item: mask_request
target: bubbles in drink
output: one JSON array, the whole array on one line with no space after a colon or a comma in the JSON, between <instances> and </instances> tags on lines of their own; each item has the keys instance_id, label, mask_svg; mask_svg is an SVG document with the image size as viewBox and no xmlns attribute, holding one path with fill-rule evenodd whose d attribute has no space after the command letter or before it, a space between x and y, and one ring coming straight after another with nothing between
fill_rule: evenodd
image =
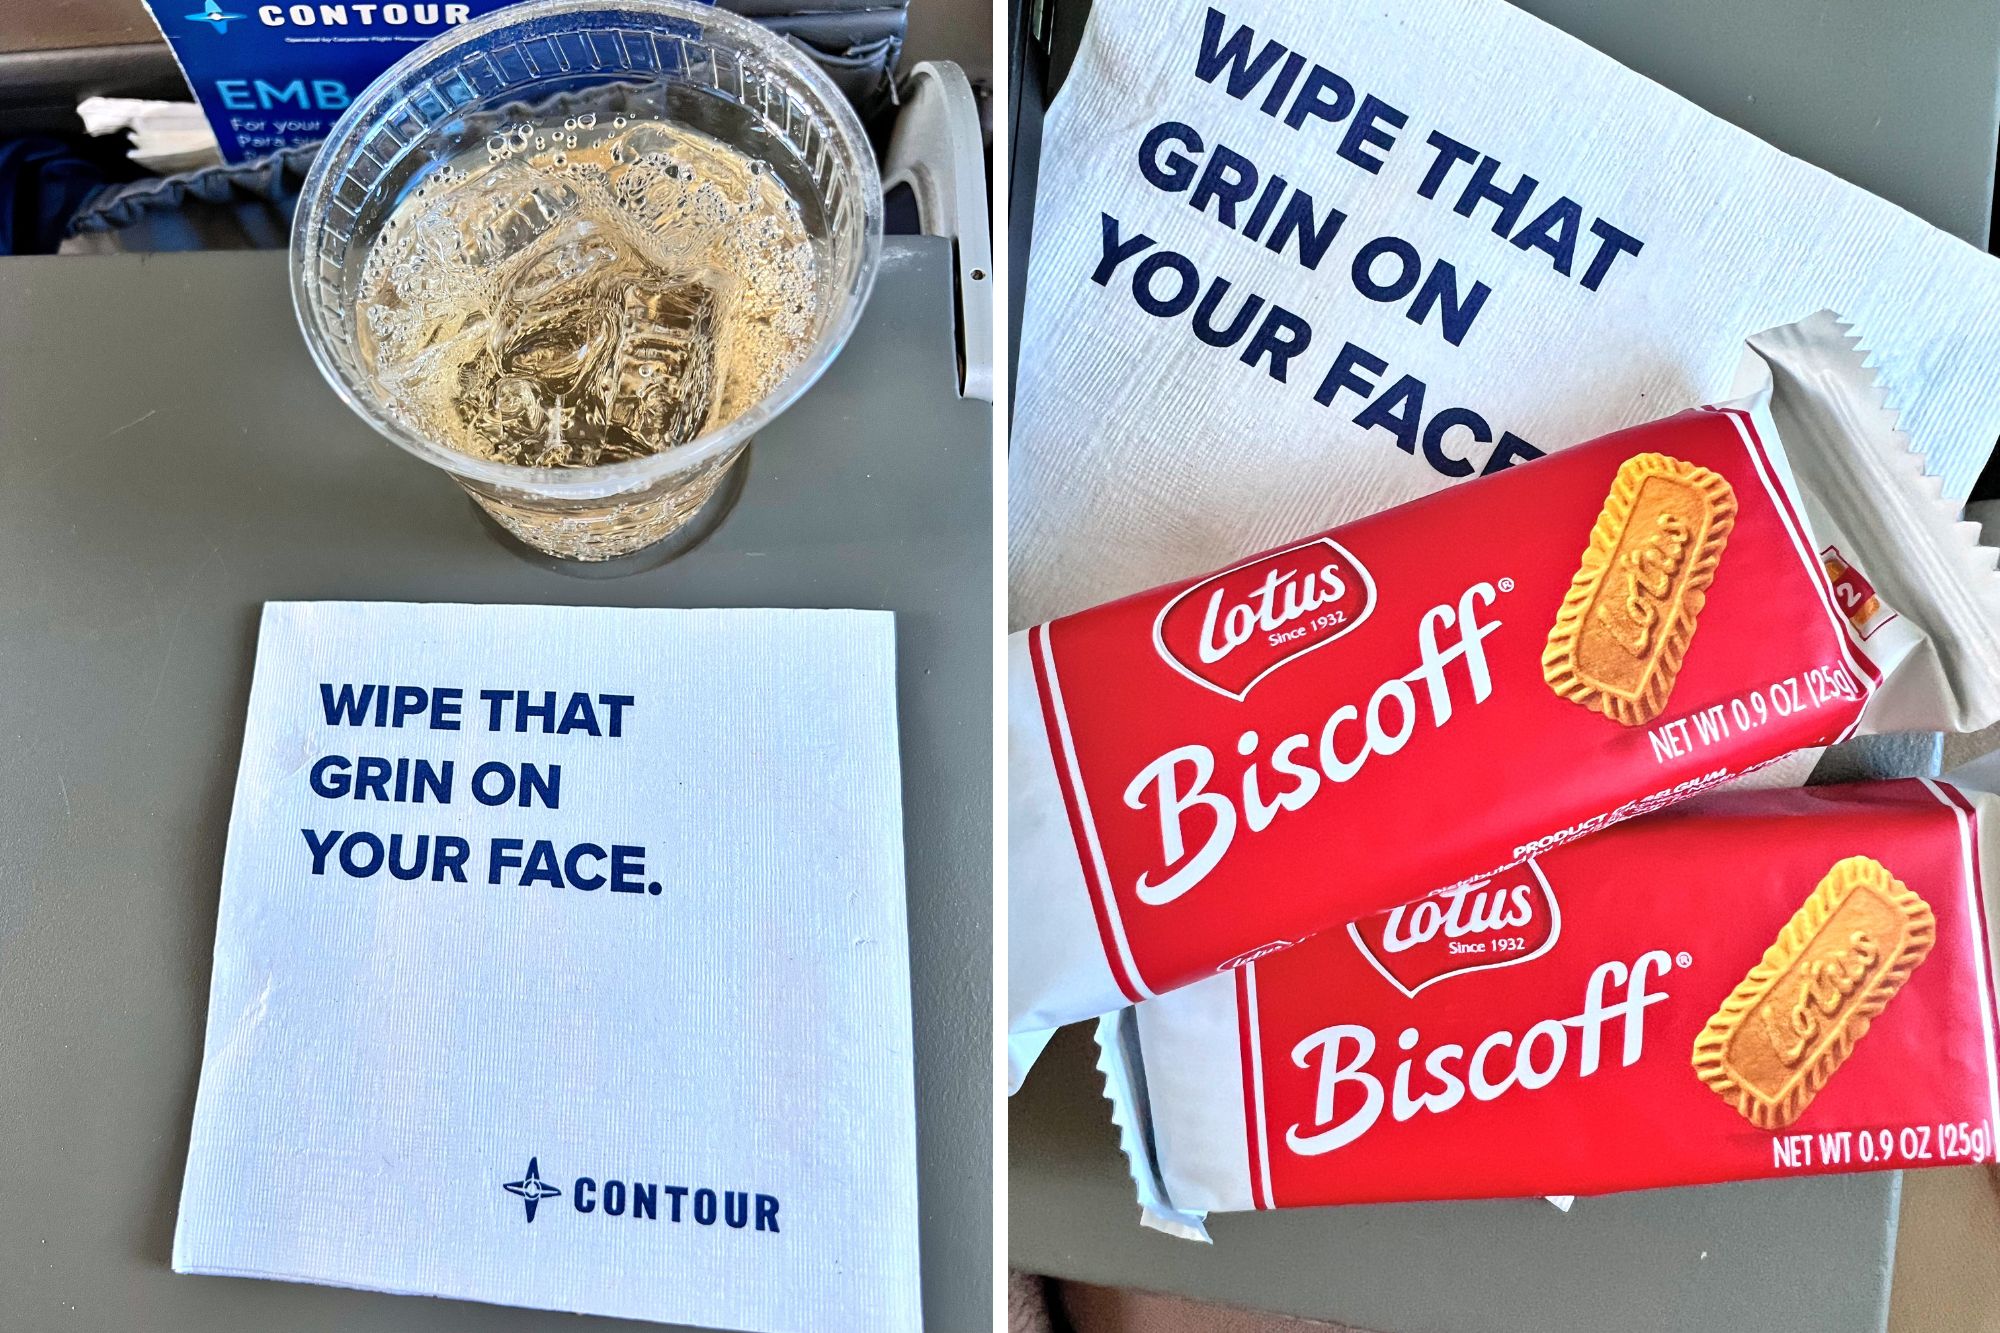
<instances>
[{"instance_id":1,"label":"bubbles in drink","mask_svg":"<svg viewBox=\"0 0 2000 1333\"><path fill-rule=\"evenodd\" d=\"M815 251L797 207L770 166L709 137L667 123L616 116L600 136L595 113L562 120L560 132L523 121L503 127L462 158L435 172L397 206L371 247L361 276L362 350L390 405L412 428L463 453L523 465L572 468L641 457L675 447L735 417L768 393L805 354L817 319Z\"/></svg>"}]
</instances>

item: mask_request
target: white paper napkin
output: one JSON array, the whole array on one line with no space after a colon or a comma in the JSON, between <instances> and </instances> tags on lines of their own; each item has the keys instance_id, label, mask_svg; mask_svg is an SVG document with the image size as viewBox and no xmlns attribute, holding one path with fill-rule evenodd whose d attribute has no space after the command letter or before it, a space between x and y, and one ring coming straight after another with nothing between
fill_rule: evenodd
<instances>
[{"instance_id":1,"label":"white paper napkin","mask_svg":"<svg viewBox=\"0 0 2000 1333\"><path fill-rule=\"evenodd\" d=\"M1075 65L1046 122L1011 457L1011 621L1019 626L1191 573L1453 483L1388 430L1355 424L1367 395L1313 396L1347 342L1388 364L1365 376L1384 392L1408 375L1425 386L1421 425L1456 406L1547 451L1725 394L1746 335L1829 307L1843 313L1877 355L1905 428L1954 496L1966 493L2000 431L2000 263L1889 204L1764 144L1500 0L1322 0L1098 0ZM1208 321L1225 330L1248 297L1261 298L1252 331L1279 305L1309 324L1311 339L1280 383L1242 359L1250 334L1219 348L1194 337L1195 312L1150 313L1133 294L1134 269L1163 249L1189 262L1204 292L1218 276L1233 284ZM1371 301L1352 278L1353 260L1383 236L1410 247L1426 276L1450 262L1460 296L1482 281L1491 290L1454 346L1436 307L1411 320L1415 296ZM1498 193L1535 181L1503 236L1501 204L1475 197L1469 218L1456 211L1480 163L1455 160L1427 199L1422 187L1442 155L1433 133L1496 161L1486 181ZM1303 267L1295 239L1268 245L1294 188L1311 194L1314 219L1346 213L1315 270ZM1202 175L1221 157L1223 194L1255 169L1254 186L1225 226L1213 192L1193 206ZM1108 214L1122 237L1153 240L1097 284ZM1440 435L1440 454L1482 466L1493 450L1460 425ZM1643 242L1637 254L1614 250L1593 291L1584 283L1604 246L1597 222ZM1150 276L1156 312L1177 305L1181 276L1163 259ZM1203 60L1211 8L1221 16L1220 50L1248 25L1238 59ZM1142 153L1148 134L1173 121L1194 130L1201 149L1180 133ZM1379 254L1371 279L1379 295L1398 274L1395 254ZM1351 138L1371 95L1405 120L1377 113L1363 138ZM1334 120L1294 112L1309 84ZM1255 211L1275 177L1285 181L1262 224ZM1568 226L1575 242L1564 274L1554 255ZM1480 532L1440 534L1441 540L1477 543ZM1577 218L1548 213L1567 198Z\"/></svg>"},{"instance_id":2,"label":"white paper napkin","mask_svg":"<svg viewBox=\"0 0 2000 1333\"><path fill-rule=\"evenodd\" d=\"M873 611L694 611L291 603L266 606L225 863L207 1039L173 1259L177 1272L256 1276L743 1329L914 1329L919 1325L912 1063L891 616ZM465 839L464 884L437 855L440 836ZM326 694L365 717L402 725L329 725ZM429 783L399 760L429 762Z\"/></svg>"}]
</instances>

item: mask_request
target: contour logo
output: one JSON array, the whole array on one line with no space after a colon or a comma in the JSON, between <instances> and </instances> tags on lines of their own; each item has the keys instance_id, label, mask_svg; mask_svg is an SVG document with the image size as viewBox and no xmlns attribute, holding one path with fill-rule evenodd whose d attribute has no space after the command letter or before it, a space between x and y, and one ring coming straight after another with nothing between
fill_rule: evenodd
<instances>
[{"instance_id":1,"label":"contour logo","mask_svg":"<svg viewBox=\"0 0 2000 1333\"><path fill-rule=\"evenodd\" d=\"M227 34L229 22L246 19L245 15L223 11L217 0L206 0L206 4L201 12L187 14L183 16L185 20L202 23L210 27L219 34Z\"/></svg>"},{"instance_id":2,"label":"contour logo","mask_svg":"<svg viewBox=\"0 0 2000 1333\"><path fill-rule=\"evenodd\" d=\"M1258 681L1283 665L1348 633L1365 620L1375 605L1375 587L1369 573L1350 552L1324 537L1260 557L1195 583L1170 600L1155 620L1155 647L1167 664L1198 684L1240 702Z\"/></svg>"},{"instance_id":3,"label":"contour logo","mask_svg":"<svg viewBox=\"0 0 2000 1333\"><path fill-rule=\"evenodd\" d=\"M1504 878L1481 880L1348 925L1348 933L1362 954L1391 985L1408 997L1448 977L1527 962L1548 953L1559 937L1561 921L1557 899L1538 865L1531 860Z\"/></svg>"},{"instance_id":4,"label":"contour logo","mask_svg":"<svg viewBox=\"0 0 2000 1333\"><path fill-rule=\"evenodd\" d=\"M527 1223L534 1222L539 1204L545 1199L560 1196L563 1191L541 1180L538 1168L538 1158L531 1157L525 1176L520 1180L504 1184L503 1188L523 1199Z\"/></svg>"},{"instance_id":5,"label":"contour logo","mask_svg":"<svg viewBox=\"0 0 2000 1333\"><path fill-rule=\"evenodd\" d=\"M572 1213L600 1218L675 1224L780 1234L780 1200L774 1195L753 1191L578 1175L567 1189L541 1178L538 1156L531 1157L522 1179L503 1183L501 1188L523 1200L526 1222L532 1224L543 1201L566 1199Z\"/></svg>"}]
</instances>

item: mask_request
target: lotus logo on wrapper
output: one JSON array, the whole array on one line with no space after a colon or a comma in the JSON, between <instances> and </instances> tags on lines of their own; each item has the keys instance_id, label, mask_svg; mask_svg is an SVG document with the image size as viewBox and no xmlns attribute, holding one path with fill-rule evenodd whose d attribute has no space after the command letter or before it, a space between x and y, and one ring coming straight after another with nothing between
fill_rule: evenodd
<instances>
[{"instance_id":1,"label":"lotus logo on wrapper","mask_svg":"<svg viewBox=\"0 0 2000 1333\"><path fill-rule=\"evenodd\" d=\"M1182 591L1161 610L1154 627L1155 644L1164 661L1199 685L1240 701L1256 683L1281 666L1346 634L1365 620L1375 605L1375 586L1367 570L1347 550L1329 538L1322 537L1218 573Z\"/></svg>"},{"instance_id":2,"label":"lotus logo on wrapper","mask_svg":"<svg viewBox=\"0 0 2000 1333\"><path fill-rule=\"evenodd\" d=\"M1476 881L1348 925L1348 933L1365 959L1397 990L1409 997L1446 978L1528 962L1550 952L1560 935L1561 916L1554 890L1532 860L1504 877Z\"/></svg>"},{"instance_id":3,"label":"lotus logo on wrapper","mask_svg":"<svg viewBox=\"0 0 2000 1333\"><path fill-rule=\"evenodd\" d=\"M1241 824L1252 836L1266 832L1280 814L1302 810L1329 784L1348 783L1363 771L1372 756L1397 754L1409 743L1420 717L1416 684L1421 682L1435 728L1450 722L1455 709L1446 669L1455 661L1463 661L1472 704L1484 703L1494 688L1482 640L1501 627L1501 621L1479 622L1476 611L1499 596L1495 585L1481 582L1466 589L1456 604L1441 603L1420 616L1417 635L1422 662L1415 670L1382 682L1364 703L1343 703L1325 714L1315 748L1311 730L1292 733L1269 745L1269 765L1292 779L1289 790L1267 796L1258 760L1241 772L1241 812L1228 794L1208 789L1217 772L1216 754L1204 744L1181 745L1155 758L1139 770L1122 793L1126 808L1158 812L1159 864L1134 879L1134 893L1140 902L1154 907L1178 899L1211 873L1227 854ZM1238 739L1237 754L1248 759L1257 751L1258 733L1246 730ZM1208 828L1190 840L1188 816L1206 811ZM1440 630L1454 626L1461 635L1450 648L1438 644ZM1350 758L1342 749L1356 738L1361 742ZM1300 755L1310 755L1318 767L1301 764Z\"/></svg>"}]
</instances>

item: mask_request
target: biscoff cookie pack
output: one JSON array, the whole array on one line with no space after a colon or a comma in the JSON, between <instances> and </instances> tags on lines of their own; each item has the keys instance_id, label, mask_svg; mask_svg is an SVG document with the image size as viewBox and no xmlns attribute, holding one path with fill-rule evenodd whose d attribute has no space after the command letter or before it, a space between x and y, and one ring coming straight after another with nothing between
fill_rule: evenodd
<instances>
[{"instance_id":1,"label":"biscoff cookie pack","mask_svg":"<svg viewBox=\"0 0 2000 1333\"><path fill-rule=\"evenodd\" d=\"M1753 338L1734 399L1642 425L1259 554L1221 570L1034 626L1010 640L1010 1027L1017 1083L1046 1029L1161 996L1386 910L1497 878L1574 839L1679 801L1798 751L1869 731L1974 729L2000 717L2000 577L1899 434L1854 340L1830 314Z\"/></svg>"},{"instance_id":2,"label":"biscoff cookie pack","mask_svg":"<svg viewBox=\"0 0 2000 1333\"><path fill-rule=\"evenodd\" d=\"M1988 883L2000 867L2000 769L1978 776L1710 794L1539 855L1494 878L1378 914L1102 1020L1099 1032L1107 1088L1150 1223L1192 1236L1208 1212L1359 1202L1602 1193L1645 1187L1995 1161L2000 1119Z\"/></svg>"}]
</instances>

